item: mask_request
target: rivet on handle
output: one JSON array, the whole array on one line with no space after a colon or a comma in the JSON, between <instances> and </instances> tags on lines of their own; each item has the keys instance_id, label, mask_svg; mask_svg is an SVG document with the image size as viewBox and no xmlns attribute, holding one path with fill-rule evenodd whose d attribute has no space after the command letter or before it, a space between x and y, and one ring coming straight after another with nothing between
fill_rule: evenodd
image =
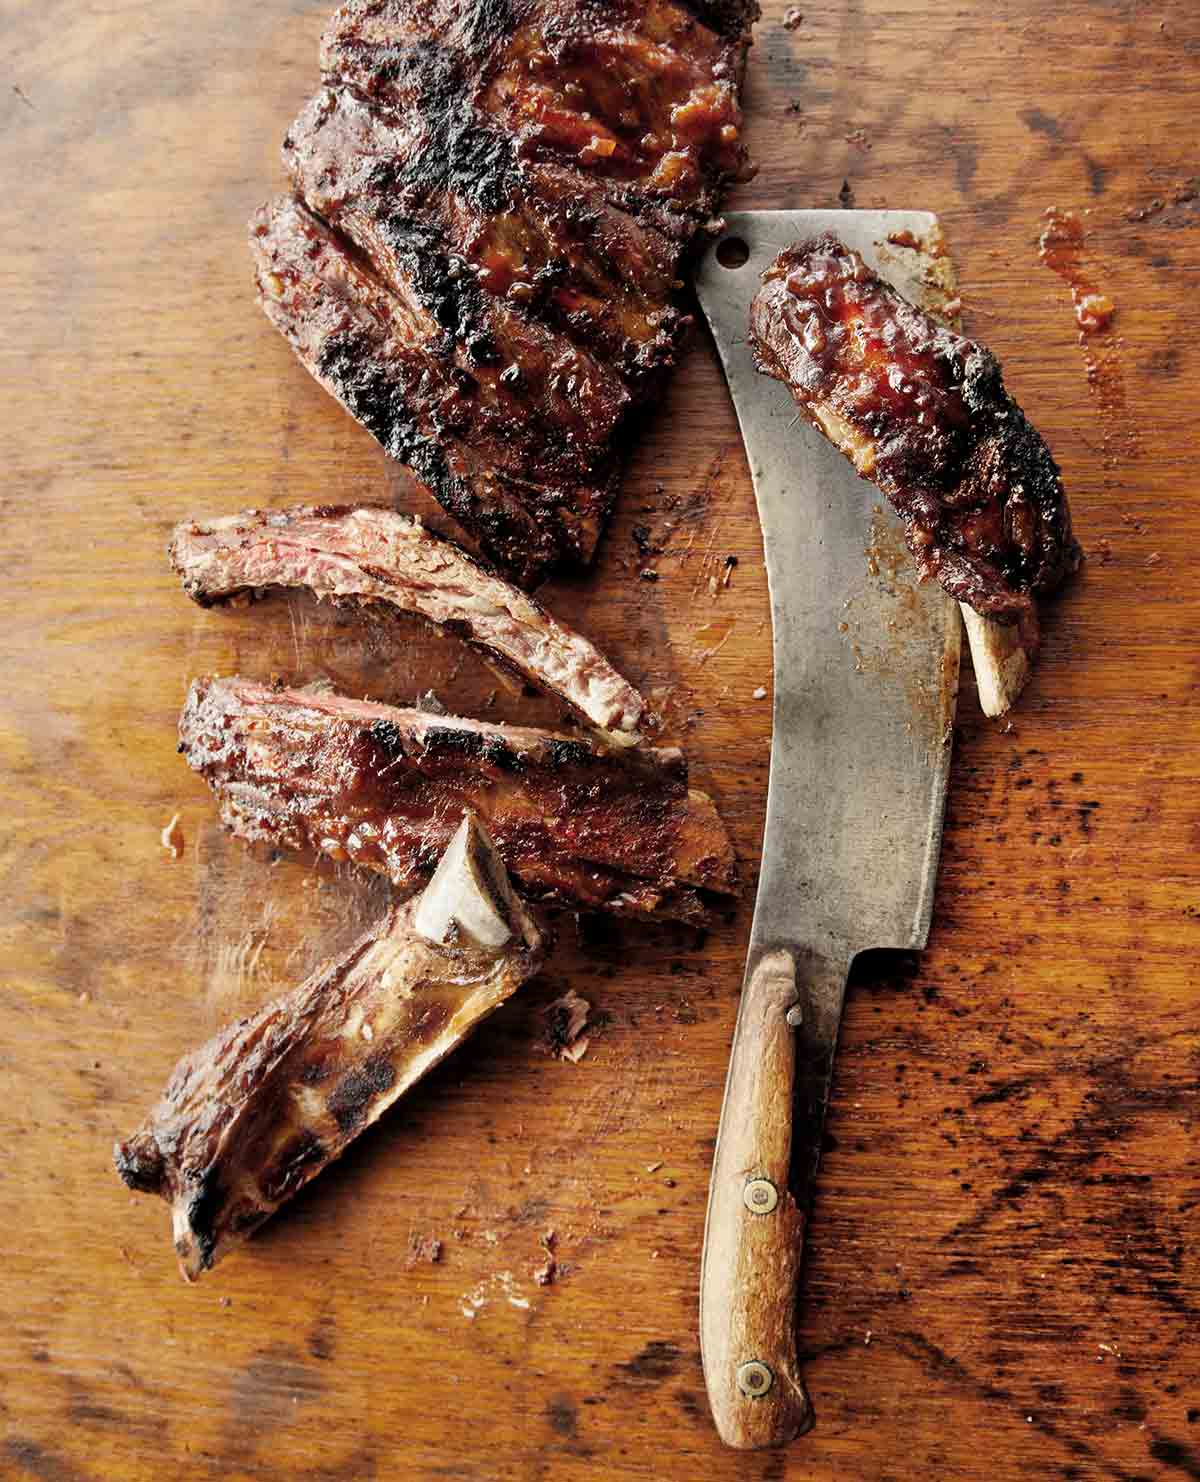
<instances>
[{"instance_id":1,"label":"rivet on handle","mask_svg":"<svg viewBox=\"0 0 1200 1482\"><path fill-rule=\"evenodd\" d=\"M800 1027L803 1023L804 1018L802 1006L798 1003L791 1006L786 1012L785 1019L788 1026L794 1029Z\"/></svg>"},{"instance_id":2,"label":"rivet on handle","mask_svg":"<svg viewBox=\"0 0 1200 1482\"><path fill-rule=\"evenodd\" d=\"M778 1205L778 1192L774 1184L768 1179L760 1178L749 1181L745 1186L743 1193L743 1203L752 1214L765 1215L771 1213Z\"/></svg>"},{"instance_id":3,"label":"rivet on handle","mask_svg":"<svg viewBox=\"0 0 1200 1482\"><path fill-rule=\"evenodd\" d=\"M774 1374L766 1364L756 1360L751 1360L740 1365L736 1372L737 1385L741 1393L751 1398L760 1398L768 1393L774 1382Z\"/></svg>"}]
</instances>

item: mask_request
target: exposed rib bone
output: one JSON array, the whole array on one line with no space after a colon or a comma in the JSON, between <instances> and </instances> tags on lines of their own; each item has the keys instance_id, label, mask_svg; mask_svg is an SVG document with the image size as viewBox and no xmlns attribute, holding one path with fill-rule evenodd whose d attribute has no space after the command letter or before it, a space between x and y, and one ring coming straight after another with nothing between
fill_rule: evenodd
<instances>
[{"instance_id":1,"label":"exposed rib bone","mask_svg":"<svg viewBox=\"0 0 1200 1482\"><path fill-rule=\"evenodd\" d=\"M154 1112L138 1132L114 1149L116 1168L130 1188L159 1195L171 1205L175 1247L184 1276L192 1281L246 1237L325 1167L537 970L544 956L543 934L511 893L502 863L478 822L468 816L457 830L453 859L424 895L388 909L382 921L340 959L318 970L304 984L223 1031L178 1063ZM417 923L424 905L429 917L483 923L497 945L485 946L467 930L448 932L440 943L421 934Z\"/></svg>"}]
</instances>

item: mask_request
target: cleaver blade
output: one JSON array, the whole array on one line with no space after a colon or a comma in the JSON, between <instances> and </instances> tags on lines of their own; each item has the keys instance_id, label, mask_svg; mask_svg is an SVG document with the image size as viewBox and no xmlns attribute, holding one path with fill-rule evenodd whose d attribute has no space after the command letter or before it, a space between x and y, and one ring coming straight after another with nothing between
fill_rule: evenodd
<instances>
[{"instance_id":1,"label":"cleaver blade","mask_svg":"<svg viewBox=\"0 0 1200 1482\"><path fill-rule=\"evenodd\" d=\"M801 1255L817 1167L848 972L857 953L870 948L922 948L927 940L937 872L958 680L961 628L958 606L934 583L919 584L899 527L880 494L799 413L786 386L756 372L747 340L750 307L764 269L786 245L830 229L907 298L934 312L944 311L953 287L937 221L931 214L899 210L731 213L697 266L696 291L716 344L741 427L761 521L774 634L773 740L762 860L745 975L714 1157L701 1276L700 1342L711 1409L722 1440L739 1449L781 1445L811 1425L811 1408L797 1364L795 1326Z\"/></svg>"}]
</instances>

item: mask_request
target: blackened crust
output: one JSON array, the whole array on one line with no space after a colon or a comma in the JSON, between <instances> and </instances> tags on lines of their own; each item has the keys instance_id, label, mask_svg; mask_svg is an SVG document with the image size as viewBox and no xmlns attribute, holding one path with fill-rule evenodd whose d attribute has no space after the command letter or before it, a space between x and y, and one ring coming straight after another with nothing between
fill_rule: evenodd
<instances>
[{"instance_id":1,"label":"blackened crust","mask_svg":"<svg viewBox=\"0 0 1200 1482\"><path fill-rule=\"evenodd\" d=\"M222 1031L178 1063L149 1119L115 1153L118 1171L130 1187L159 1195L171 1205L174 1246L186 1278L196 1279L343 1151L352 1140L540 967L546 941L530 917L517 907L511 940L497 951L429 942L415 930L416 901L390 907L379 924L342 957L314 973L304 984Z\"/></svg>"},{"instance_id":2,"label":"blackened crust","mask_svg":"<svg viewBox=\"0 0 1200 1482\"><path fill-rule=\"evenodd\" d=\"M251 223L251 241L263 309L316 379L359 420L394 458L410 466L441 503L476 535L490 555L528 585L574 546L584 558L595 544L600 514L611 501L611 481L592 488L534 483L525 475L522 442L500 437L506 409L482 404L479 381L427 353L433 331L421 314L380 284L327 227L289 197L264 206ZM495 457L487 457L486 447L495 444ZM486 432L483 452L477 445Z\"/></svg>"},{"instance_id":3,"label":"blackened crust","mask_svg":"<svg viewBox=\"0 0 1200 1482\"><path fill-rule=\"evenodd\" d=\"M590 563L612 500L635 406L652 399L678 356L690 320L678 301L686 254L728 180L747 176L738 95L755 5L648 0L353 0L336 12L321 47L326 86L307 106L285 140L285 162L304 205L273 202L252 227L261 304L310 371L401 461L406 463L499 565L528 587L551 569Z\"/></svg>"}]
</instances>

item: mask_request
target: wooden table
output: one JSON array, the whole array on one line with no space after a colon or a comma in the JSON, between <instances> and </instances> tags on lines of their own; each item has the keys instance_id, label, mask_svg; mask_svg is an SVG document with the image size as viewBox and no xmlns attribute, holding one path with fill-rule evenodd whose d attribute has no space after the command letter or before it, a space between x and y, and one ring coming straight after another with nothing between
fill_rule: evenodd
<instances>
[{"instance_id":1,"label":"wooden table","mask_svg":"<svg viewBox=\"0 0 1200 1482\"><path fill-rule=\"evenodd\" d=\"M454 643L280 599L237 614L203 613L182 598L163 558L168 529L183 515L333 496L432 506L305 374L254 307L242 231L251 208L280 182L276 143L315 80L315 44L331 0L37 6L8 1L4 13L3 397L0 994L2 1476L55 1482L176 1477L327 1479L1125 1479L1200 1475L1196 961L1200 830L1196 400L1200 392L1200 205L1195 194L1200 16L1188 0L936 5L814 0L794 30L774 0L757 32L746 103L760 174L730 204L912 206L940 212L959 266L969 328L992 344L1063 466L1088 564L1048 617L1044 659L1011 725L983 721L963 691L934 933L924 955L862 961L852 987L806 1277L801 1338L819 1422L787 1452L740 1456L721 1450L707 1417L696 1334L697 1275L708 1167L747 934L770 743L770 634L754 506L734 421L710 346L699 339L633 464L594 579L547 595L655 696L731 826L748 880L737 922L712 933L568 923L550 969L247 1248L194 1288L179 1282L161 1205L129 1195L111 1171L110 1145L137 1123L177 1056L230 1015L293 981L371 909L361 884L255 858L220 834L208 792L174 754L174 721L189 677L209 671L331 679L386 700L431 688L467 710L497 681ZM1091 394L1066 287L1037 261L1040 214L1053 204L1081 212L1093 274L1118 305L1105 398ZM542 1046L543 1009L570 983L601 1022L580 1065L550 1059ZM633 527L670 523L657 585L640 580ZM159 829L179 810L186 846L177 863L159 846ZM557 1234L558 1280L535 1284L546 1232ZM502 690L496 713L538 715L537 706ZM737 556L732 584L712 599L707 576Z\"/></svg>"}]
</instances>

